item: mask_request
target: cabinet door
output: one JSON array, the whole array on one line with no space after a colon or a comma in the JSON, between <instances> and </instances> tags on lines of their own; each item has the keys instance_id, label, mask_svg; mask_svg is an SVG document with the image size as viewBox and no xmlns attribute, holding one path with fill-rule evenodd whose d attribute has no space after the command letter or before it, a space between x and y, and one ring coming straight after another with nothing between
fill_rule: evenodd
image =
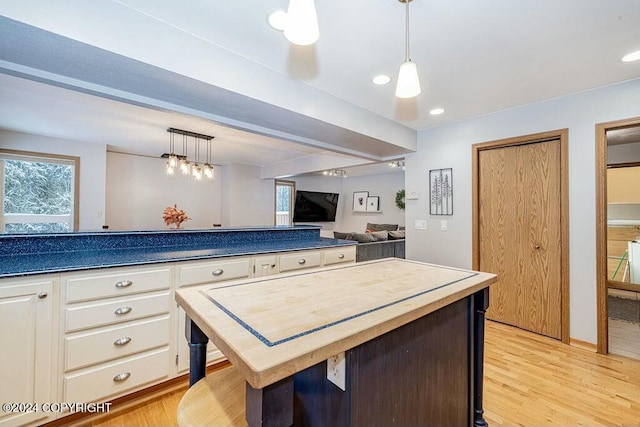
<instances>
[{"instance_id":1,"label":"cabinet door","mask_svg":"<svg viewBox=\"0 0 640 427\"><path fill-rule=\"evenodd\" d=\"M279 273L278 260L277 256L273 255L266 255L268 256L255 257L253 261L253 277L263 277L268 276Z\"/></svg>"},{"instance_id":2,"label":"cabinet door","mask_svg":"<svg viewBox=\"0 0 640 427\"><path fill-rule=\"evenodd\" d=\"M44 281L17 285L0 285L0 352L2 359L0 366L0 377L4 386L0 386L0 403L43 403L53 401L51 378L51 371L56 362L52 360L52 328L53 322L52 281ZM45 418L49 415L39 410L22 413L0 412L0 425L23 425Z\"/></svg>"},{"instance_id":3,"label":"cabinet door","mask_svg":"<svg viewBox=\"0 0 640 427\"><path fill-rule=\"evenodd\" d=\"M178 307L177 313L178 317L177 350L177 367L178 375L189 371L189 349L185 334L185 327L186 321L185 312L182 308ZM207 365L216 362L224 360L224 356L220 350L209 340L207 347Z\"/></svg>"}]
</instances>

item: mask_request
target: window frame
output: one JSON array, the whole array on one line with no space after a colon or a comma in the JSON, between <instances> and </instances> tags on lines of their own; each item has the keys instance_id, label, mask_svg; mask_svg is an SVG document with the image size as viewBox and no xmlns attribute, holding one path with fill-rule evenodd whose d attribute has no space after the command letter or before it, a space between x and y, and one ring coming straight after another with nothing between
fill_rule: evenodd
<instances>
[{"instance_id":1,"label":"window frame","mask_svg":"<svg viewBox=\"0 0 640 427\"><path fill-rule=\"evenodd\" d=\"M79 197L80 175L80 157L57 154L8 149L0 149L0 207L2 208L0 214L0 233L5 233L6 216L4 212L5 160L32 161L36 162L39 161L48 163L69 164L73 166L73 203L71 223L74 232L78 231L79 227L79 211L80 201ZM18 216L29 218L29 214L20 215ZM47 217L55 218L56 214ZM28 221L21 221L17 223L24 223ZM43 218L39 214L38 219ZM39 221L30 221L34 223Z\"/></svg>"},{"instance_id":2,"label":"window frame","mask_svg":"<svg viewBox=\"0 0 640 427\"><path fill-rule=\"evenodd\" d=\"M291 188L290 206L289 213L289 226L294 225L293 220L293 215L295 199L296 183L295 181L276 179L274 185L274 225L277 225L277 190L278 186L287 186Z\"/></svg>"}]
</instances>

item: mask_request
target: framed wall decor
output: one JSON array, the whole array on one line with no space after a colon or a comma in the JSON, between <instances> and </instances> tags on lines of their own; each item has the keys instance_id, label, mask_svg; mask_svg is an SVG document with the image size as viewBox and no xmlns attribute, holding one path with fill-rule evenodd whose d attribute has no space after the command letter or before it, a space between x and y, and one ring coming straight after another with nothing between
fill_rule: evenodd
<instances>
[{"instance_id":1,"label":"framed wall decor","mask_svg":"<svg viewBox=\"0 0 640 427\"><path fill-rule=\"evenodd\" d=\"M445 169L437 169L429 171L430 195L430 215L453 215L453 191L452 168Z\"/></svg>"},{"instance_id":2,"label":"framed wall decor","mask_svg":"<svg viewBox=\"0 0 640 427\"><path fill-rule=\"evenodd\" d=\"M367 201L366 208L367 211L379 211L379 196L369 196L371 197L367 197Z\"/></svg>"},{"instance_id":3,"label":"framed wall decor","mask_svg":"<svg viewBox=\"0 0 640 427\"><path fill-rule=\"evenodd\" d=\"M363 212L367 211L367 199L369 195L368 191L353 192L353 206L352 210L355 212Z\"/></svg>"}]
</instances>

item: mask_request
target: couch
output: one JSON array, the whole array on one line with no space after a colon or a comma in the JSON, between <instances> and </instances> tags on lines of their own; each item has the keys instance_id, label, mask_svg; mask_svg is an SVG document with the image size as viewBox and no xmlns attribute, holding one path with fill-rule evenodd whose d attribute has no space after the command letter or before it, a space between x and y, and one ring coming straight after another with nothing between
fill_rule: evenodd
<instances>
[{"instance_id":1,"label":"couch","mask_svg":"<svg viewBox=\"0 0 640 427\"><path fill-rule=\"evenodd\" d=\"M405 258L405 232L404 227L400 227L396 224L382 224L368 223L364 233L352 232L348 233L340 232L334 232L334 239L352 240L358 242L356 249L356 262L368 261L388 257Z\"/></svg>"}]
</instances>

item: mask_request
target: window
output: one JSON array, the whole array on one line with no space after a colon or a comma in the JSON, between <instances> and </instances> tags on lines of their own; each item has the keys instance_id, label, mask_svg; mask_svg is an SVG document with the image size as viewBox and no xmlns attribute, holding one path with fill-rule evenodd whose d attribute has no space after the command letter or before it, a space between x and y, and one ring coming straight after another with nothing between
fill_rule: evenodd
<instances>
[{"instance_id":1,"label":"window","mask_svg":"<svg viewBox=\"0 0 640 427\"><path fill-rule=\"evenodd\" d=\"M275 180L275 225L292 225L293 211L295 192L295 182L291 181Z\"/></svg>"},{"instance_id":2,"label":"window","mask_svg":"<svg viewBox=\"0 0 640 427\"><path fill-rule=\"evenodd\" d=\"M2 207L0 219L0 232L9 233L40 233L67 232L77 230L78 215L77 210L77 172L79 164L79 158L8 150L0 150L0 182L1 186L0 199Z\"/></svg>"}]
</instances>

